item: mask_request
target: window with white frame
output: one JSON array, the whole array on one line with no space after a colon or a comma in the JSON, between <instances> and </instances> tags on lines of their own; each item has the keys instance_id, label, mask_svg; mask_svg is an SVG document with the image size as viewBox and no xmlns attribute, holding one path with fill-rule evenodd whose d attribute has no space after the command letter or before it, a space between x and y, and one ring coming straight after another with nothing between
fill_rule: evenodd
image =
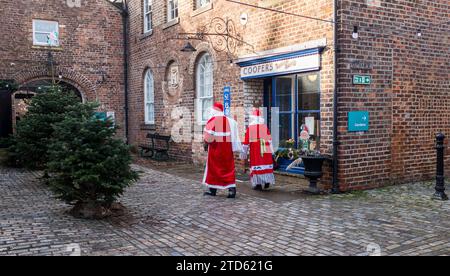
<instances>
[{"instance_id":1,"label":"window with white frame","mask_svg":"<svg viewBox=\"0 0 450 276\"><path fill-rule=\"evenodd\" d=\"M209 4L210 2L211 4L211 0L196 0L196 7L195 5L196 9L197 9L201 8Z\"/></svg>"},{"instance_id":2,"label":"window with white frame","mask_svg":"<svg viewBox=\"0 0 450 276\"><path fill-rule=\"evenodd\" d=\"M55 46L53 47L59 46L59 23L54 21L40 20L33 20L33 44L40 46Z\"/></svg>"},{"instance_id":3,"label":"window with white frame","mask_svg":"<svg viewBox=\"0 0 450 276\"><path fill-rule=\"evenodd\" d=\"M151 31L153 26L152 25L152 4L153 0L145 0L143 1L144 5L143 9L144 23L144 33L147 33Z\"/></svg>"},{"instance_id":4,"label":"window with white frame","mask_svg":"<svg viewBox=\"0 0 450 276\"><path fill-rule=\"evenodd\" d=\"M196 83L197 105L197 119L198 123L205 124L209 118L209 110L213 105L213 64L212 59L210 54L204 53L200 58L197 64L196 77Z\"/></svg>"},{"instance_id":5,"label":"window with white frame","mask_svg":"<svg viewBox=\"0 0 450 276\"><path fill-rule=\"evenodd\" d=\"M168 0L167 9L168 11L167 20L170 21L174 20L178 18L178 0Z\"/></svg>"},{"instance_id":6,"label":"window with white frame","mask_svg":"<svg viewBox=\"0 0 450 276\"><path fill-rule=\"evenodd\" d=\"M155 124L155 117L154 96L154 79L152 74L150 70L147 70L145 76L144 82L145 106L145 124Z\"/></svg>"}]
</instances>

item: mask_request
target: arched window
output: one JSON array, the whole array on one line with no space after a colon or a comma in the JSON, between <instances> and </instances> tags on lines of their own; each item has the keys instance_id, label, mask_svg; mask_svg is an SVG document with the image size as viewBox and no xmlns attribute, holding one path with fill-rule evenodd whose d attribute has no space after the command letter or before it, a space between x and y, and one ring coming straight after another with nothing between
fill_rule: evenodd
<instances>
[{"instance_id":1,"label":"arched window","mask_svg":"<svg viewBox=\"0 0 450 276\"><path fill-rule=\"evenodd\" d=\"M152 74L150 70L147 70L144 81L145 106L145 124L155 124L155 117L154 98L154 79Z\"/></svg>"},{"instance_id":2,"label":"arched window","mask_svg":"<svg viewBox=\"0 0 450 276\"><path fill-rule=\"evenodd\" d=\"M197 105L197 119L200 124L205 124L209 118L208 117L208 113L209 109L213 106L213 65L211 55L205 52L200 58L197 63L196 76L196 83Z\"/></svg>"}]
</instances>

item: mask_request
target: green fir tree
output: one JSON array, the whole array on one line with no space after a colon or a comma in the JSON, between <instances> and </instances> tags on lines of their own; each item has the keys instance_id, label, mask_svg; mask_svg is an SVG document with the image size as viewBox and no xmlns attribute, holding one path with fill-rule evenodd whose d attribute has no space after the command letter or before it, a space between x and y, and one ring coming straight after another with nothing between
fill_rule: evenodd
<instances>
[{"instance_id":1,"label":"green fir tree","mask_svg":"<svg viewBox=\"0 0 450 276\"><path fill-rule=\"evenodd\" d=\"M73 214L80 217L95 218L102 217L109 212L111 206L133 182L138 179L138 174L131 169L132 158L128 146L121 140L115 138L116 129L109 119L105 121L96 119L92 107L85 109L81 119L77 116L71 116L70 112L63 121L56 123L54 137L50 147L50 161L48 167L51 177L49 181L50 187L59 199L75 206Z\"/></svg>"}]
</instances>

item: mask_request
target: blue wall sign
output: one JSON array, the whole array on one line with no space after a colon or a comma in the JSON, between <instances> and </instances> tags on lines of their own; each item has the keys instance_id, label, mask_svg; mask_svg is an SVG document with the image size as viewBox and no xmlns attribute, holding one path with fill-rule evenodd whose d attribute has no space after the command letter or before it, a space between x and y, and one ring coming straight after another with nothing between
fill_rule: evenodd
<instances>
[{"instance_id":1,"label":"blue wall sign","mask_svg":"<svg viewBox=\"0 0 450 276\"><path fill-rule=\"evenodd\" d=\"M224 101L224 113L227 117L231 116L231 87L227 86L225 87L224 88L224 95L223 93Z\"/></svg>"},{"instance_id":2,"label":"blue wall sign","mask_svg":"<svg viewBox=\"0 0 450 276\"><path fill-rule=\"evenodd\" d=\"M369 112L367 111L353 111L348 113L348 131L351 132L368 131L369 129Z\"/></svg>"},{"instance_id":3,"label":"blue wall sign","mask_svg":"<svg viewBox=\"0 0 450 276\"><path fill-rule=\"evenodd\" d=\"M106 121L108 117L107 118L107 113L105 112L95 112L95 114L94 114L96 118L97 119L101 121Z\"/></svg>"}]
</instances>

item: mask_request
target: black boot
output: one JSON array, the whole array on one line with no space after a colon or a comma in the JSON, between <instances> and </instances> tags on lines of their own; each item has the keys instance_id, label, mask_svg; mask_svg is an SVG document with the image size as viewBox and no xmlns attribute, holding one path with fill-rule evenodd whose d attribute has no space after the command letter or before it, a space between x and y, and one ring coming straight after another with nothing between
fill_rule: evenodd
<instances>
[{"instance_id":1,"label":"black boot","mask_svg":"<svg viewBox=\"0 0 450 276\"><path fill-rule=\"evenodd\" d=\"M257 191L262 191L262 186L260 185L256 185L253 189Z\"/></svg>"},{"instance_id":2,"label":"black boot","mask_svg":"<svg viewBox=\"0 0 450 276\"><path fill-rule=\"evenodd\" d=\"M265 189L269 189L270 187L270 183L266 183L264 187Z\"/></svg>"},{"instance_id":3,"label":"black boot","mask_svg":"<svg viewBox=\"0 0 450 276\"><path fill-rule=\"evenodd\" d=\"M204 193L205 196L216 196L217 190L217 189L210 188L209 191Z\"/></svg>"},{"instance_id":4,"label":"black boot","mask_svg":"<svg viewBox=\"0 0 450 276\"><path fill-rule=\"evenodd\" d=\"M235 198L236 196L237 191L236 188L231 188L230 187L229 192L228 198Z\"/></svg>"}]
</instances>

